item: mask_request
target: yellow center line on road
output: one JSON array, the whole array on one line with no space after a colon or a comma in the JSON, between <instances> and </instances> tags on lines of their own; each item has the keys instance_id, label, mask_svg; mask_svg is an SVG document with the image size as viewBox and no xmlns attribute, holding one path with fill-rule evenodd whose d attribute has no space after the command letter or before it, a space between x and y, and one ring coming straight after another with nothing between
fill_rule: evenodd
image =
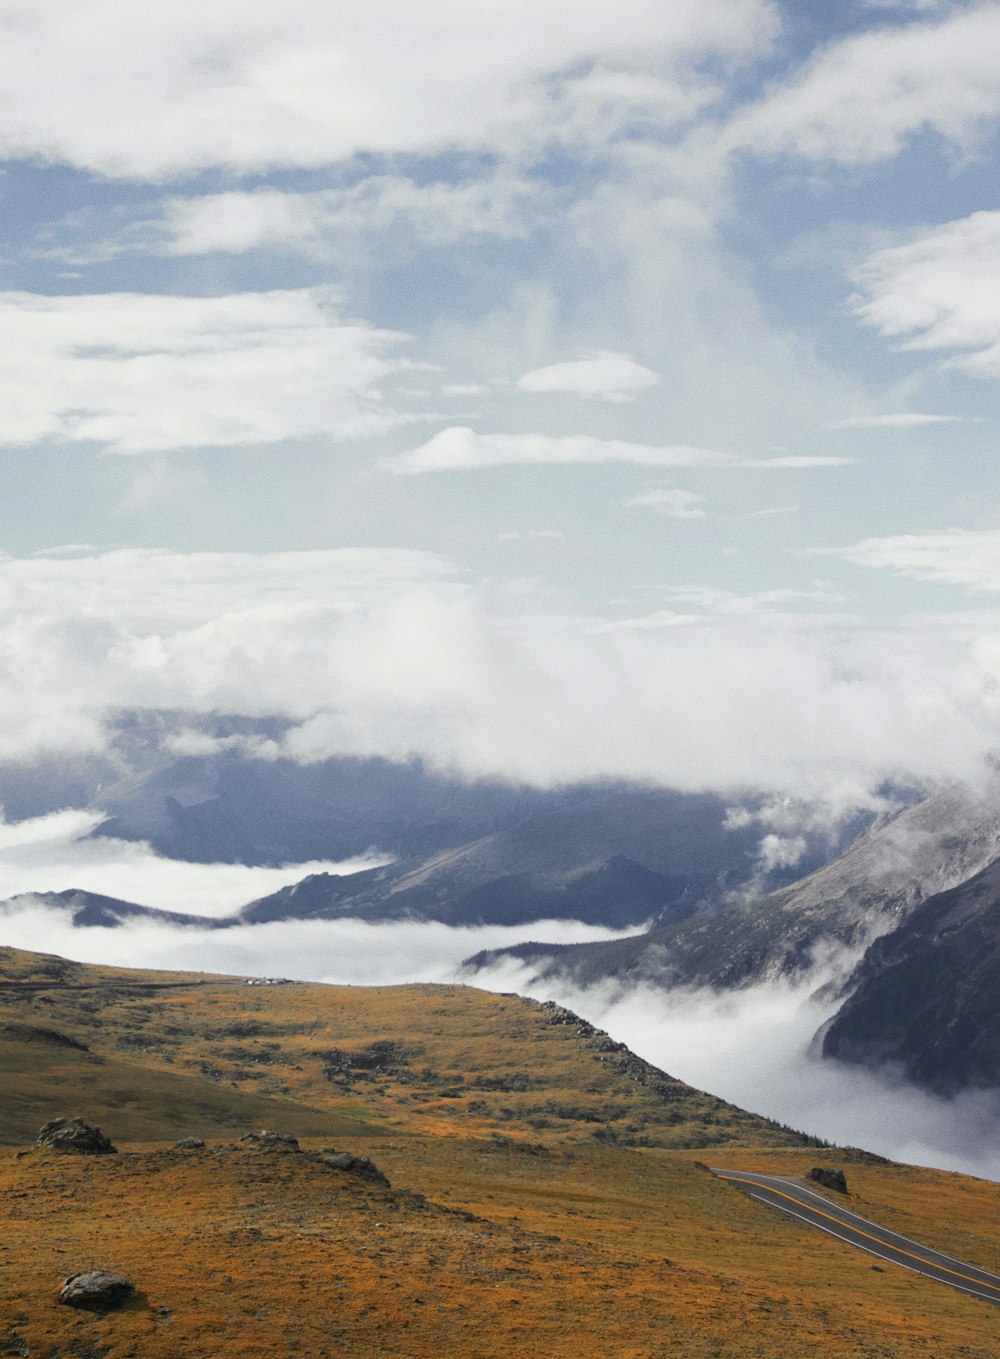
<instances>
[{"instance_id":1,"label":"yellow center line on road","mask_svg":"<svg viewBox=\"0 0 1000 1359\"><path fill-rule=\"evenodd\" d=\"M744 1179L734 1175L727 1175L720 1177L736 1183L743 1183L785 1199L808 1212L821 1216L847 1230L864 1237L887 1249L917 1261L928 1268L952 1275L983 1287L991 1289L1000 1297L1000 1286L983 1279L965 1274L929 1260L924 1257L905 1250L845 1222L840 1218L816 1208L791 1195L775 1188L770 1184L757 1179Z\"/></svg>"}]
</instances>

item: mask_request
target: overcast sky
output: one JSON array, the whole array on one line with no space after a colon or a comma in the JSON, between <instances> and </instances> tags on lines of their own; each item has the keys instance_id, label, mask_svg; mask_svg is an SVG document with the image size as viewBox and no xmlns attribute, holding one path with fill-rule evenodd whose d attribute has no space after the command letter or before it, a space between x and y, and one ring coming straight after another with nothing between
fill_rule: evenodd
<instances>
[{"instance_id":1,"label":"overcast sky","mask_svg":"<svg viewBox=\"0 0 1000 1359\"><path fill-rule=\"evenodd\" d=\"M996 397L1000 368L1000 5L926 0L623 0L329 1L51 0L6 5L0 18L0 147L5 234L0 298L0 756L100 746L102 711L123 704L290 715L297 724L282 749L304 760L344 750L430 756L461 768L549 780L595 773L633 774L687 786L756 783L847 797L884 777L965 774L1000 735L1000 529Z\"/></svg>"}]
</instances>

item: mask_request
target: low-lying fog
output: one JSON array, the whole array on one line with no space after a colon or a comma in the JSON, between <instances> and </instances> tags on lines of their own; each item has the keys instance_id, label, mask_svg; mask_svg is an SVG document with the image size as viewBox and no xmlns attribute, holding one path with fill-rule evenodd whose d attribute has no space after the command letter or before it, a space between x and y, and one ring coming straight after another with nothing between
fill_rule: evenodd
<instances>
[{"instance_id":1,"label":"low-lying fog","mask_svg":"<svg viewBox=\"0 0 1000 1359\"><path fill-rule=\"evenodd\" d=\"M0 914L0 943L92 962L361 984L456 981L558 1001L595 1023L669 1073L745 1107L839 1143L857 1145L899 1159L1000 1179L1000 1149L996 1137L1000 1096L976 1093L945 1102L906 1086L810 1057L809 1041L833 1007L810 998L830 968L797 985L766 985L734 993L672 992L612 985L582 989L554 983L531 984L531 971L513 961L473 975L463 971L462 960L482 949L503 947L528 938L557 944L617 937L616 931L565 921L539 922L526 927L457 928L413 922L372 925L357 921L296 921L219 929L140 922L116 929L73 927L69 912L25 896ZM190 864L160 858L148 846L79 838L91 827L82 813L66 813L13 827L0 824L0 899L19 893L80 887L175 911L219 916L308 872L354 872L368 863L290 865L283 869Z\"/></svg>"},{"instance_id":2,"label":"low-lying fog","mask_svg":"<svg viewBox=\"0 0 1000 1359\"><path fill-rule=\"evenodd\" d=\"M280 867L252 867L236 863L201 864L160 857L148 844L103 837L87 838L104 816L83 810L68 810L11 824L0 818L0 901L27 892L54 892L76 888L164 910L217 918L227 916L252 900L270 894L313 873L347 874L388 862L387 857L366 857L342 862L314 861Z\"/></svg>"},{"instance_id":3,"label":"low-lying fog","mask_svg":"<svg viewBox=\"0 0 1000 1359\"><path fill-rule=\"evenodd\" d=\"M769 984L729 993L689 990L668 993L642 986L623 991L619 985L581 989L549 983L532 986L527 968L508 965L477 976L474 984L556 1000L590 1020L669 1073L741 1106L842 1145L854 1145L903 1161L1000 1179L1000 1149L996 1134L1000 1094L975 1093L944 1101L902 1082L810 1056L809 1048L816 1031L836 1006L811 999L823 973L798 984Z\"/></svg>"}]
</instances>

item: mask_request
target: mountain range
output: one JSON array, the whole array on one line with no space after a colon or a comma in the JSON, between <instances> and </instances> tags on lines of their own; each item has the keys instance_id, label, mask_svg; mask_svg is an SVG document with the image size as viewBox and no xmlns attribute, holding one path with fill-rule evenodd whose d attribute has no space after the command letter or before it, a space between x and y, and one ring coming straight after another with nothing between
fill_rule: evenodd
<instances>
[{"instance_id":1,"label":"mountain range","mask_svg":"<svg viewBox=\"0 0 1000 1359\"><path fill-rule=\"evenodd\" d=\"M114 765L66 774L74 789L102 819L94 835L147 841L164 855L202 862L282 863L379 852L393 861L353 874L316 873L253 902L223 920L164 911L78 889L51 893L40 880L37 895L81 927L119 927L142 919L217 929L285 920L435 921L452 926L500 925L524 928L522 942L467 959L470 978L506 959L528 965L531 985L619 983L730 989L808 973L823 961L841 1007L816 1040L826 1058L871 1066L893 1064L911 1081L945 1094L975 1086L1000 1087L1000 1041L995 1020L998 968L994 943L1000 911L1000 792L995 778L978 790L947 787L916 801L906 798L879 818L850 817L833 833L802 831L798 861L765 867L761 846L765 801L619 784L587 784L548 790L445 775L422 765L344 757L309 766L249 755L240 743L275 739L267 724L215 727L207 754L176 753L169 715L121 727ZM575 920L636 933L609 941L565 945L531 942L531 924L542 919ZM44 775L12 777L10 806L44 813Z\"/></svg>"},{"instance_id":2,"label":"mountain range","mask_svg":"<svg viewBox=\"0 0 1000 1359\"><path fill-rule=\"evenodd\" d=\"M838 857L790 887L680 919L625 939L558 946L530 942L477 954L466 964L473 975L509 957L531 967L530 986L559 981L585 987L610 978L626 983L727 988L805 974L819 962L830 963L841 1007L816 1038L823 1057L876 1069L889 1066L913 1083L943 1095L974 1087L1000 1089L1000 800L994 786L974 792L952 787L878 820Z\"/></svg>"}]
</instances>

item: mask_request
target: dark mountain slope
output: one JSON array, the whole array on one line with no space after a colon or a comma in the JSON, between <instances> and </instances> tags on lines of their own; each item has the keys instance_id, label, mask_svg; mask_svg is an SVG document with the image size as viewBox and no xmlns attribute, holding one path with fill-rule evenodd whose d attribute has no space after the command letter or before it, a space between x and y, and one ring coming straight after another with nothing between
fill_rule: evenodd
<instances>
[{"instance_id":1,"label":"dark mountain slope","mask_svg":"<svg viewBox=\"0 0 1000 1359\"><path fill-rule=\"evenodd\" d=\"M416 865L442 852L464 850L474 862L469 885L503 873L566 872L622 854L658 872L693 875L704 881L733 875L742 882L753 871L760 832L757 827L726 828L727 801L719 796L614 784L575 785L546 790L488 780L469 781L436 773L417 761L398 765L382 759L339 758L305 766L282 760L254 760L234 751L209 756L172 758L102 789L91 804L108 814L99 834L149 841L161 854L192 861L276 864L351 857L375 848ZM828 857L829 847L817 838L808 851L814 864Z\"/></svg>"},{"instance_id":2,"label":"dark mountain slope","mask_svg":"<svg viewBox=\"0 0 1000 1359\"><path fill-rule=\"evenodd\" d=\"M964 884L926 900L896 931L872 944L852 977L853 992L827 1027L821 1043L823 1056L875 1068L890 1063L919 1085L946 1096L973 1087L1000 1088L1000 863L995 863Z\"/></svg>"},{"instance_id":3,"label":"dark mountain slope","mask_svg":"<svg viewBox=\"0 0 1000 1359\"><path fill-rule=\"evenodd\" d=\"M798 873L822 863L857 834L861 822L845 825L838 841L822 831L804 829L805 853L797 868L777 865L764 872L760 854L761 827L753 818L766 796L739 794L743 822L730 816L730 797L601 781L547 789L440 773L421 762L342 756L307 765L274 757L289 724L273 718L203 717L166 712L120 712L109 725L106 754L61 771L40 763L37 770L0 766L0 803L20 817L81 805L104 818L93 835L145 841L163 856L196 862L279 866L363 856L373 851L394 860L392 867L358 878L318 877L252 906L247 919L352 915L371 920L405 918L517 924L548 916L565 916L621 927L672 922L755 884L765 891L790 883Z\"/></svg>"},{"instance_id":4,"label":"dark mountain slope","mask_svg":"<svg viewBox=\"0 0 1000 1359\"><path fill-rule=\"evenodd\" d=\"M240 918L253 921L292 918L432 919L452 924L491 923L520 924L547 917L572 918L621 928L648 922L666 923L689 917L698 907L712 907L759 875L759 827L727 828L725 800L714 796L614 785L569 787L546 795L547 800L492 834L442 850L415 864L412 859L350 878L318 874L246 907ZM817 836L811 850L814 862L832 847ZM765 879L769 885L787 875L786 869Z\"/></svg>"},{"instance_id":5,"label":"dark mountain slope","mask_svg":"<svg viewBox=\"0 0 1000 1359\"><path fill-rule=\"evenodd\" d=\"M285 760L255 760L233 751L205 756L172 758L102 790L92 804L108 814L98 833L118 838L147 840L163 855L198 862L234 862L275 865L319 859L345 859L375 848L397 855L422 857L444 847L467 842L504 826L554 795L486 780L473 783L434 774L417 761L399 765L382 759L341 758L304 766Z\"/></svg>"},{"instance_id":6,"label":"dark mountain slope","mask_svg":"<svg viewBox=\"0 0 1000 1359\"><path fill-rule=\"evenodd\" d=\"M72 924L76 927L100 927L113 928L132 922L142 920L177 926L221 927L225 922L214 918L158 909L79 889L68 889L58 892L38 892L15 897L0 903L0 911L7 907L18 909L29 899L58 908L70 908Z\"/></svg>"},{"instance_id":7,"label":"dark mountain slope","mask_svg":"<svg viewBox=\"0 0 1000 1359\"><path fill-rule=\"evenodd\" d=\"M480 880L467 855L454 856L439 856L439 860L410 874L391 867L343 877L319 873L248 905L240 913L240 922L259 923L272 920L357 918L375 921L410 918L433 920L452 925L498 924L516 925L544 919L570 919L620 928L643 924L658 914L682 918L696 909L689 878L662 875L620 855L594 867L555 873L512 873ZM465 889L470 879L477 885Z\"/></svg>"},{"instance_id":8,"label":"dark mountain slope","mask_svg":"<svg viewBox=\"0 0 1000 1359\"><path fill-rule=\"evenodd\" d=\"M740 986L771 977L808 971L832 945L858 949L874 936L891 930L928 896L961 883L1000 856L1000 799L994 789L978 797L951 787L873 824L840 856L794 884L771 893L688 916L629 939L558 947L530 943L474 956L467 964L475 971L507 956L535 965L537 978L566 977L581 986L611 977L663 986L683 985Z\"/></svg>"},{"instance_id":9,"label":"dark mountain slope","mask_svg":"<svg viewBox=\"0 0 1000 1359\"><path fill-rule=\"evenodd\" d=\"M474 973L511 957L534 966L534 980L566 979L578 986L594 985L609 978L626 983L646 983L660 987L685 986L740 987L769 977L806 971L817 961L820 949L835 940L848 944L856 937L857 922L844 920L834 924L831 918L799 916L791 902L778 900L777 895L694 915L685 914L661 927L625 939L568 945L525 943L504 949L484 951L468 959L465 966Z\"/></svg>"}]
</instances>

